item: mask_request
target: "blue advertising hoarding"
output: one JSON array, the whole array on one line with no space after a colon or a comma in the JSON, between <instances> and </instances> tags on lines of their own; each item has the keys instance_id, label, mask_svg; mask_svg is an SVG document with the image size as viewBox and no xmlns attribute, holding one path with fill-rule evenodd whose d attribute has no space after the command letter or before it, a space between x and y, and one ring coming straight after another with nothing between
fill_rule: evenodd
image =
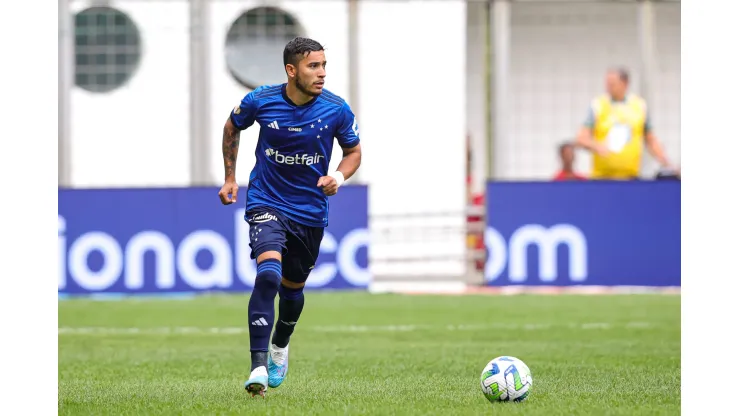
<instances>
[{"instance_id":1,"label":"blue advertising hoarding","mask_svg":"<svg viewBox=\"0 0 740 416\"><path fill-rule=\"evenodd\" d=\"M250 257L248 225L244 220L244 190L240 194L241 200L234 205L224 206L218 201L218 188L176 188L172 189L58 189L59 243L59 294L124 293L141 294L216 291L251 291L256 274L256 264ZM343 289L366 288L370 281L368 266L368 191L366 186L346 185L330 201L329 225L326 230L318 261L307 282L307 289Z\"/></svg>"},{"instance_id":2,"label":"blue advertising hoarding","mask_svg":"<svg viewBox=\"0 0 740 416\"><path fill-rule=\"evenodd\" d=\"M614 286L681 286L681 228L680 181L635 181L621 182L589 181L584 182L541 182L537 183L491 182L487 185L487 226L485 238L488 255L485 267L485 281L490 285L564 286L583 285Z\"/></svg>"}]
</instances>

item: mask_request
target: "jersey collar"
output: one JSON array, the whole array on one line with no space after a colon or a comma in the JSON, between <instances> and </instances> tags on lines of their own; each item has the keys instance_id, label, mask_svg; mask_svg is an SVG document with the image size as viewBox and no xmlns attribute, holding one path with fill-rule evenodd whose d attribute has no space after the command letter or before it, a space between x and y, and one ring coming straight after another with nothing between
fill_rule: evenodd
<instances>
[{"instance_id":1,"label":"jersey collar","mask_svg":"<svg viewBox=\"0 0 740 416\"><path fill-rule=\"evenodd\" d=\"M287 92L287 83L283 83L285 84L282 84L281 91L283 99L289 104L295 107L306 107L310 106L317 101L317 100L319 96L316 96L306 103L302 105L298 105L296 104L288 97Z\"/></svg>"}]
</instances>

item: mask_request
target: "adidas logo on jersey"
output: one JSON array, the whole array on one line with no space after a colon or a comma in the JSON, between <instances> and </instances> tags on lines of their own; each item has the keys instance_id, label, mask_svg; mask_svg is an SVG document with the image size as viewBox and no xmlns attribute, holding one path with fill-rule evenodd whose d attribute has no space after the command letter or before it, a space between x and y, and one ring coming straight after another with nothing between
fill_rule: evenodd
<instances>
[{"instance_id":1,"label":"adidas logo on jersey","mask_svg":"<svg viewBox=\"0 0 740 416\"><path fill-rule=\"evenodd\" d=\"M288 156L285 155L276 150L270 148L265 150L265 155L268 157L273 157L275 162L280 164L293 165L304 165L308 166L312 165L316 163L320 163L325 156L316 153L312 155L307 153L298 155Z\"/></svg>"},{"instance_id":2,"label":"adidas logo on jersey","mask_svg":"<svg viewBox=\"0 0 740 416\"><path fill-rule=\"evenodd\" d=\"M279 127L277 121L274 121L270 123L269 122L268 127L278 130L279 130Z\"/></svg>"}]
</instances>

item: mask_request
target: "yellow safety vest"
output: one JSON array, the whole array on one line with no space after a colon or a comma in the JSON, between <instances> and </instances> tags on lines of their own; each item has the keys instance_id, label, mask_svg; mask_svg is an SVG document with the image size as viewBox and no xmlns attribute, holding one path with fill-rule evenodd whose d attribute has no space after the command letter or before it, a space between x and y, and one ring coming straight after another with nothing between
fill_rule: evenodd
<instances>
[{"instance_id":1,"label":"yellow safety vest","mask_svg":"<svg viewBox=\"0 0 740 416\"><path fill-rule=\"evenodd\" d=\"M625 102L615 102L607 95L597 97L592 103L592 109L594 117L593 134L595 141L604 145L610 152L606 157L594 153L592 179L626 179L637 178L639 174L644 143L647 108L645 101L637 95L631 94L626 97Z\"/></svg>"}]
</instances>

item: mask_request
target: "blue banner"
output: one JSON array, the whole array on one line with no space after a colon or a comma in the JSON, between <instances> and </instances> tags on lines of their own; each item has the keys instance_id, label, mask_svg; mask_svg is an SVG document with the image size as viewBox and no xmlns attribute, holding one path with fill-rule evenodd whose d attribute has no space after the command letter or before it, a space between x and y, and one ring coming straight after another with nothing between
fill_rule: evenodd
<instances>
[{"instance_id":1,"label":"blue banner","mask_svg":"<svg viewBox=\"0 0 740 416\"><path fill-rule=\"evenodd\" d=\"M520 285L543 286L597 285L610 286L680 286L681 232L680 181L638 181L620 182L590 181L580 182L503 183L492 182L487 185L487 227L485 237L488 254L485 270L486 281L492 286Z\"/></svg>"},{"instance_id":2,"label":"blue banner","mask_svg":"<svg viewBox=\"0 0 740 416\"><path fill-rule=\"evenodd\" d=\"M217 198L218 188L181 188L177 189L106 189L76 190L60 189L58 193L59 238L59 279L58 290L60 294L201 292L206 291L249 291L253 286L257 268L250 256L248 225L244 220L244 190L239 203L224 207ZM366 288L370 281L368 266L368 191L366 186L346 185L330 201L329 225L326 230L318 261L307 282L307 288L326 289Z\"/></svg>"}]
</instances>

